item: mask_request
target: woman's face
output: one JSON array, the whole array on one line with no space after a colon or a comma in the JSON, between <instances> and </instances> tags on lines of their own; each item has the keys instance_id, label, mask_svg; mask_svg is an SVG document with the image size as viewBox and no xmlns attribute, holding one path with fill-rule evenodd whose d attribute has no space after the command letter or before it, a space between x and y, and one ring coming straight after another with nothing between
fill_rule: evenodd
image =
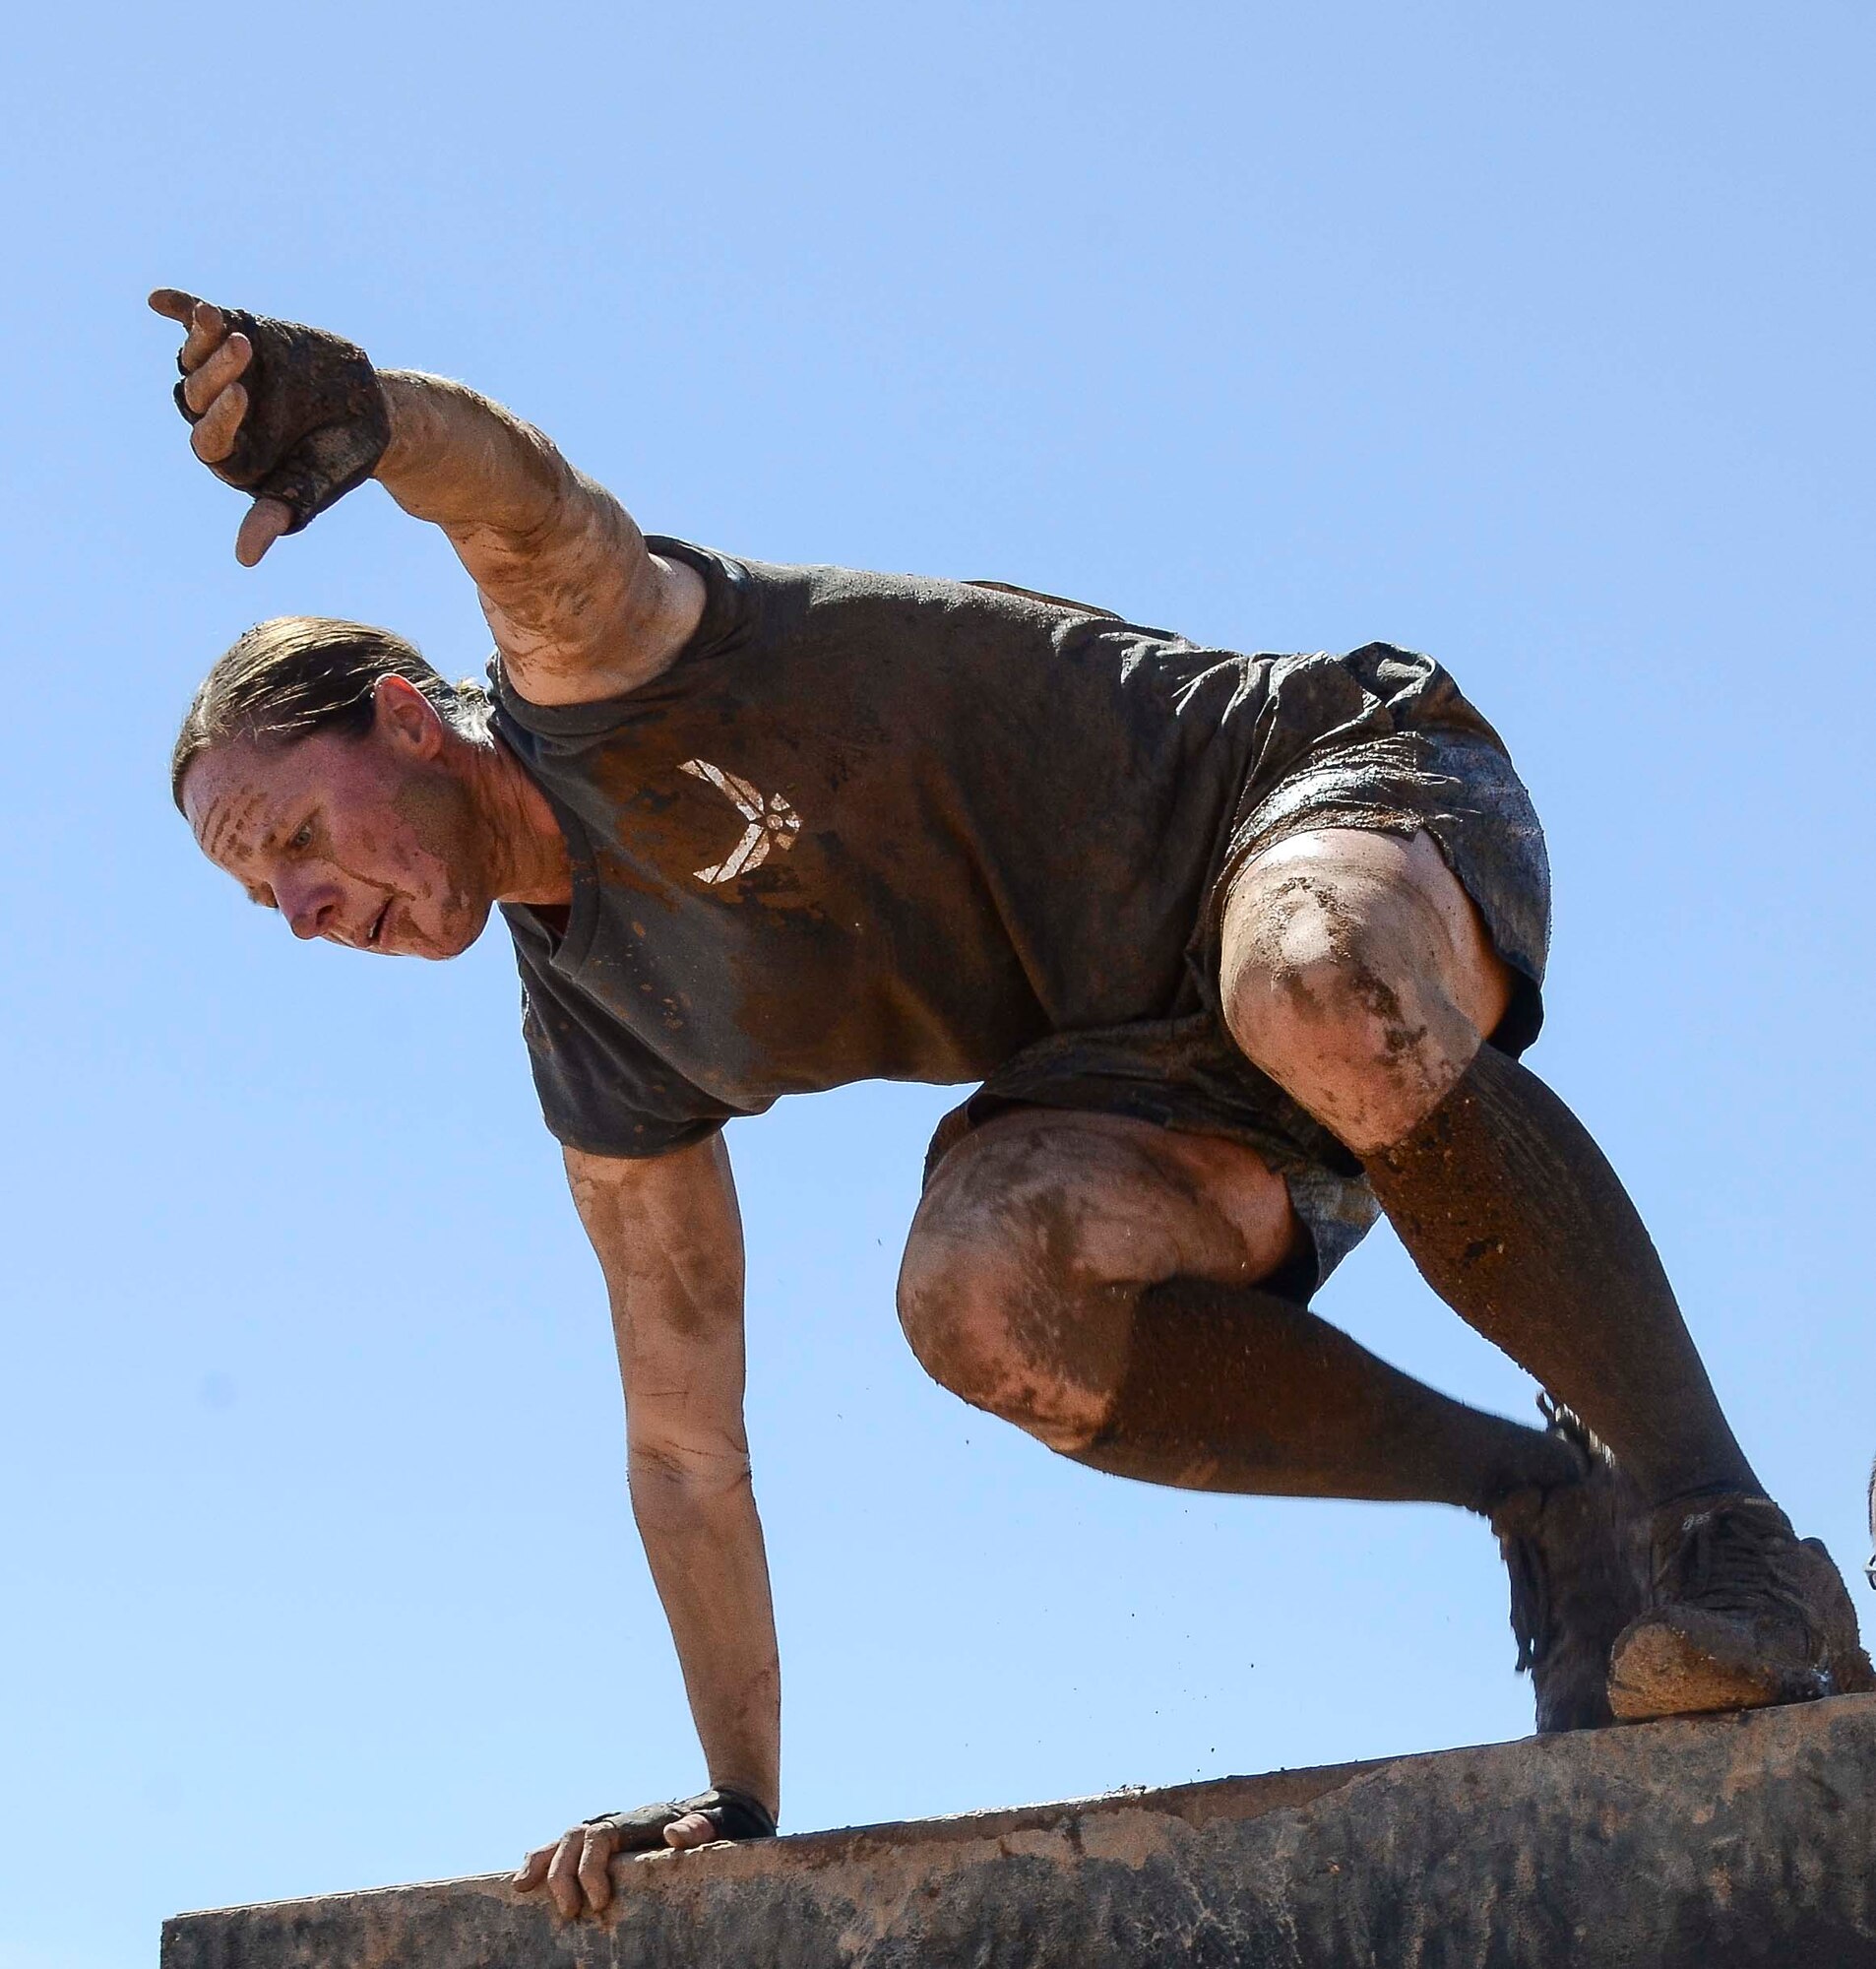
<instances>
[{"instance_id":1,"label":"woman's face","mask_svg":"<svg viewBox=\"0 0 1876 1969\"><path fill-rule=\"evenodd\" d=\"M493 903L473 798L449 762L440 719L418 692L381 702L372 730L359 738L326 733L277 746L234 740L209 749L190 764L182 788L183 808L199 845L212 861L234 877L257 904L280 910L297 937L324 939L364 951L439 959L457 956L480 936Z\"/></svg>"}]
</instances>

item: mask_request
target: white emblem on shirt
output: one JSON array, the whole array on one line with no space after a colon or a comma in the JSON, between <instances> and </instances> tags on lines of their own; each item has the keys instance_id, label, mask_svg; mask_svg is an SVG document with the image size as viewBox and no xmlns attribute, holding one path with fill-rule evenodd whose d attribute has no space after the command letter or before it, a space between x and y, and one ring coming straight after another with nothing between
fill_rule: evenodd
<instances>
[{"instance_id":1,"label":"white emblem on shirt","mask_svg":"<svg viewBox=\"0 0 1876 1969\"><path fill-rule=\"evenodd\" d=\"M747 823L741 840L722 862L693 871L698 879L708 884L725 883L762 865L773 848L783 851L791 848L802 823L788 801L779 794L765 797L751 783L709 762L694 758L683 763L681 770L713 785L730 800Z\"/></svg>"}]
</instances>

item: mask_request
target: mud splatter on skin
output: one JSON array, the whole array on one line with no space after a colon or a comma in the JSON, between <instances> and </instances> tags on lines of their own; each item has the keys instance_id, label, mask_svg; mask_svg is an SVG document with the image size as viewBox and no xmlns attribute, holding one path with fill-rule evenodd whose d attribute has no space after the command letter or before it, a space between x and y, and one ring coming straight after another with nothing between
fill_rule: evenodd
<instances>
[{"instance_id":1,"label":"mud splatter on skin","mask_svg":"<svg viewBox=\"0 0 1876 1969\"><path fill-rule=\"evenodd\" d=\"M256 790L249 790L217 803L205 822L203 848L210 858L220 862L224 856L243 854L243 839L250 829L257 813L265 804L263 794Z\"/></svg>"},{"instance_id":2,"label":"mud splatter on skin","mask_svg":"<svg viewBox=\"0 0 1876 1969\"><path fill-rule=\"evenodd\" d=\"M434 769L411 772L393 797L391 808L408 828L410 847L434 863L442 876L435 902L444 922L475 920L477 930L486 919L494 888L478 824L478 816L469 791L454 775ZM430 902L432 895L415 890L402 893Z\"/></svg>"},{"instance_id":3,"label":"mud splatter on skin","mask_svg":"<svg viewBox=\"0 0 1876 1969\"><path fill-rule=\"evenodd\" d=\"M494 754L459 741L454 752L414 759L366 739L324 734L280 748L237 741L211 749L192 764L184 786L185 805L208 857L242 883L252 899L281 909L297 930L374 954L451 958L475 941L504 883L515 877L518 855L538 830L504 803L501 770Z\"/></svg>"},{"instance_id":4,"label":"mud splatter on skin","mask_svg":"<svg viewBox=\"0 0 1876 1969\"><path fill-rule=\"evenodd\" d=\"M1132 1327L1131 1306L1142 1280L1103 1278L1086 1262L1092 1225L1097 1206L1089 1198L1052 1183L1030 1192L1016 1208L1017 1222L1007 1226L1005 1247L1014 1259L1005 1303L1007 1347L1000 1358L1024 1364L1031 1372L1021 1394L1024 1411L1049 1425L1051 1435L1065 1422L1078 1437L1098 1425L1124 1370Z\"/></svg>"},{"instance_id":5,"label":"mud splatter on skin","mask_svg":"<svg viewBox=\"0 0 1876 1969\"><path fill-rule=\"evenodd\" d=\"M1377 967L1374 954L1379 938L1372 924L1349 905L1336 879L1300 871L1281 882L1262 909L1256 946L1264 957L1273 988L1291 997L1303 1017L1327 1025L1344 1022L1351 1004L1367 1016L1380 1056L1408 1097L1435 1101L1443 1088L1440 1062L1427 1056L1428 1022L1411 1023L1403 1008L1400 993ZM1295 964L1288 955L1296 926L1307 920L1318 929L1335 969L1327 977L1317 966Z\"/></svg>"},{"instance_id":6,"label":"mud splatter on skin","mask_svg":"<svg viewBox=\"0 0 1876 1969\"><path fill-rule=\"evenodd\" d=\"M902 1317L915 1351L934 1376L965 1398L1070 1454L1098 1432L1127 1367L1134 1302L1145 1288L1187 1270L1230 1282L1266 1272L1288 1252L1295 1231L1285 1189L1250 1152L1227 1142L1173 1136L1152 1126L1119 1119L1043 1113L1000 1116L964 1144L929 1190L910 1237L902 1283Z\"/></svg>"},{"instance_id":7,"label":"mud splatter on skin","mask_svg":"<svg viewBox=\"0 0 1876 1969\"><path fill-rule=\"evenodd\" d=\"M1382 836L1356 835L1344 847L1315 848L1304 864L1285 866L1282 848L1264 870L1251 866L1227 904L1231 1028L1248 1056L1359 1154L1399 1137L1441 1100L1503 1012L1509 985L1482 924L1427 836L1413 836L1400 849L1381 849Z\"/></svg>"}]
</instances>

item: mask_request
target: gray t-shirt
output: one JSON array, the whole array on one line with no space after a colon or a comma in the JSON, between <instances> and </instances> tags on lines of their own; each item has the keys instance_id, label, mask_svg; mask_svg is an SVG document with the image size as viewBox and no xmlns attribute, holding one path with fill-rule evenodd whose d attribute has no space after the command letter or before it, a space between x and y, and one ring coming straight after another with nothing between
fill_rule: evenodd
<instances>
[{"instance_id":1,"label":"gray t-shirt","mask_svg":"<svg viewBox=\"0 0 1876 1969\"><path fill-rule=\"evenodd\" d=\"M496 680L496 729L551 801L571 851L574 899L561 936L527 907L504 906L526 987L525 1030L547 1126L564 1142L603 1155L656 1156L793 1094L876 1077L947 1084L977 1080L1047 1037L1193 1016L1215 997L1215 982L1194 977L1193 933L1228 848L1250 767L1275 773L1318 745L1341 719L1386 723L1379 698L1329 660L1253 657L1210 649L1078 605L992 587L829 568L763 565L654 538L653 550L696 567L708 588L701 626L669 670L624 696L575 707L535 707ZM1269 688L1274 665L1328 666L1299 696L1308 729L1287 730L1289 700ZM1436 667L1403 657L1397 682L1407 695L1445 688Z\"/></svg>"}]
</instances>

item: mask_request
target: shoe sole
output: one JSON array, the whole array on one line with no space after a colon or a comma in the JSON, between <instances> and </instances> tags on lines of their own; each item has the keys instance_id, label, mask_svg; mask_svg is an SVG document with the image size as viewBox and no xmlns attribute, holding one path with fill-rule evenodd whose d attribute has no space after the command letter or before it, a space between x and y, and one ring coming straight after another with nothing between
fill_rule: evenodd
<instances>
[{"instance_id":1,"label":"shoe sole","mask_svg":"<svg viewBox=\"0 0 1876 1969\"><path fill-rule=\"evenodd\" d=\"M1671 1716L1730 1712L1813 1699L1830 1693L1830 1679L1820 1672L1810 1672L1797 1683L1774 1671L1724 1662L1669 1626L1650 1622L1617 1643L1609 1679L1609 1704L1617 1721L1634 1723Z\"/></svg>"}]
</instances>

